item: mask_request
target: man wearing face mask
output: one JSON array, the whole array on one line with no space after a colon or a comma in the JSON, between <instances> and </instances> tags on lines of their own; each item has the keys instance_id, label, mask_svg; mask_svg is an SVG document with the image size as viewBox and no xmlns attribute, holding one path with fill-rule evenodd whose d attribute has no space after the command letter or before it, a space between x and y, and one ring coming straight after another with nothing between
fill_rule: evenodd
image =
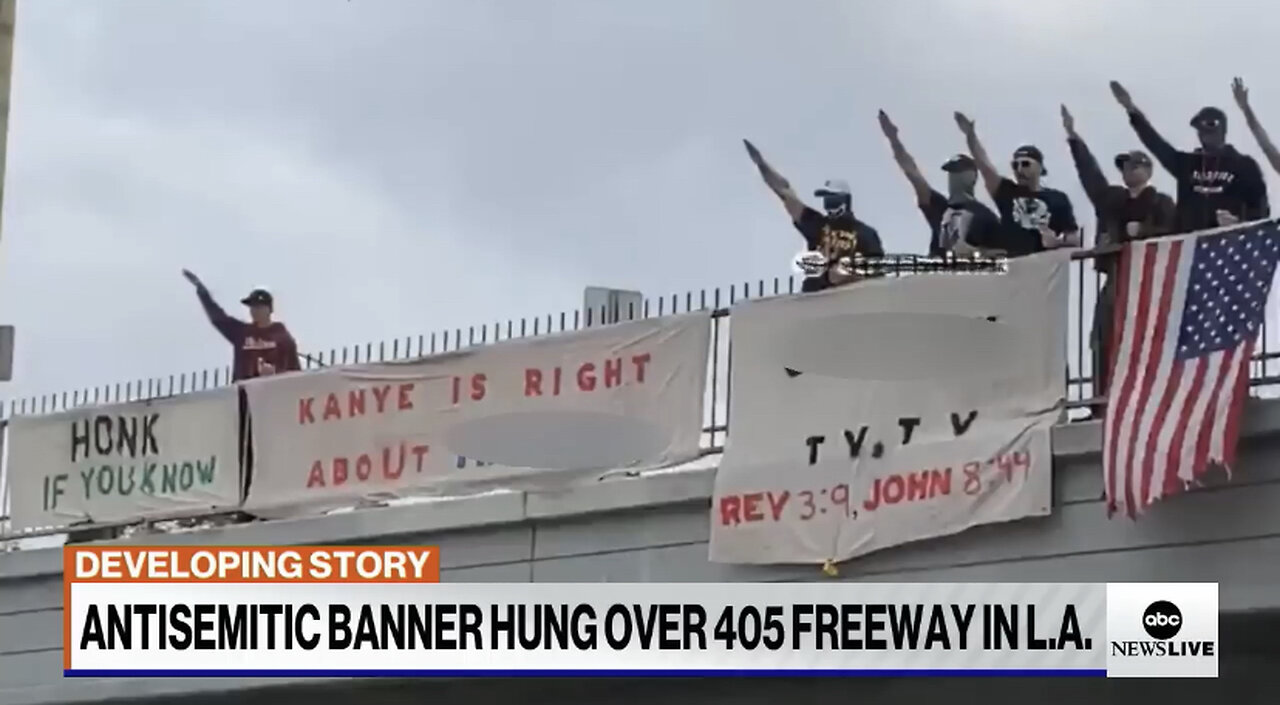
<instances>
[{"instance_id":1,"label":"man wearing face mask","mask_svg":"<svg viewBox=\"0 0 1280 705\"><path fill-rule=\"evenodd\" d=\"M977 200L974 193L978 177L976 162L967 155L957 155L941 166L948 178L948 195L944 195L932 188L900 140L897 127L883 110L879 112L879 120L883 131L891 146L895 160L914 189L919 207L931 229L930 255L937 257L949 254L965 257L974 255L993 256L1004 255L1002 233L998 216L984 204Z\"/></svg>"},{"instance_id":2,"label":"man wearing face mask","mask_svg":"<svg viewBox=\"0 0 1280 705\"><path fill-rule=\"evenodd\" d=\"M1135 104L1127 90L1116 80L1109 85L1116 100L1128 113L1130 122L1142 142L1162 165L1177 181L1178 230L1184 232L1216 228L1268 217L1270 213L1266 183L1257 162L1250 156L1242 154L1226 141L1227 123L1225 112L1215 107L1202 108L1191 120L1190 125L1196 130L1201 146L1192 152L1179 151L1162 138Z\"/></svg>"},{"instance_id":3,"label":"man wearing face mask","mask_svg":"<svg viewBox=\"0 0 1280 705\"><path fill-rule=\"evenodd\" d=\"M1003 177L995 167L977 136L975 123L958 111L954 118L965 137L980 174L1001 215L1005 246L1009 256L1020 256L1063 247L1079 247L1081 242L1079 229L1070 199L1063 191L1042 186L1041 181L1045 173L1043 153L1036 147L1027 144L1014 151L1012 165L1016 181Z\"/></svg>"},{"instance_id":4,"label":"man wearing face mask","mask_svg":"<svg viewBox=\"0 0 1280 705\"><path fill-rule=\"evenodd\" d=\"M1064 104L1061 109L1064 129L1081 183L1093 204L1098 217L1098 246L1110 245L1172 233L1176 226L1176 207L1172 198L1160 192L1149 183L1152 175L1152 162L1145 152L1139 150L1118 154L1113 162L1122 175L1124 186L1110 184L1087 145L1076 132L1074 118ZM1094 357L1095 396L1106 395L1110 359L1110 334L1115 298L1115 271L1118 264L1118 253L1108 253L1094 258L1095 269L1106 278L1096 303L1091 341ZM1102 408L1092 410L1095 416L1101 416Z\"/></svg>"},{"instance_id":5,"label":"man wearing face mask","mask_svg":"<svg viewBox=\"0 0 1280 705\"><path fill-rule=\"evenodd\" d=\"M750 141L744 140L745 147L768 187L779 197L795 225L812 251L821 252L827 262L823 273L807 277L803 282L802 291L810 293L856 280L856 274L842 271L838 265L841 259L858 255L872 257L884 257L884 251L877 231L854 216L851 206L851 194L847 183L839 180L830 180L814 194L822 199L825 212L820 212L804 204L795 193L789 182L766 162L759 151Z\"/></svg>"}]
</instances>

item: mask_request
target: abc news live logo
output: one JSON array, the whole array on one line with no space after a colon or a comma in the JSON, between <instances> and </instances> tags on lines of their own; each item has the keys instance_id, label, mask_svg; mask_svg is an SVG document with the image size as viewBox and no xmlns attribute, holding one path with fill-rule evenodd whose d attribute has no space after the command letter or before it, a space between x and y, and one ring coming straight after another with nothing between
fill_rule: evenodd
<instances>
[{"instance_id":1,"label":"abc news live logo","mask_svg":"<svg viewBox=\"0 0 1280 705\"><path fill-rule=\"evenodd\" d=\"M1145 610L1142 616L1142 628L1152 640L1126 640L1110 641L1111 656L1146 657L1215 657L1216 642L1203 640L1193 641L1174 641L1183 628L1183 616L1179 607L1170 601L1158 600L1150 604Z\"/></svg>"}]
</instances>

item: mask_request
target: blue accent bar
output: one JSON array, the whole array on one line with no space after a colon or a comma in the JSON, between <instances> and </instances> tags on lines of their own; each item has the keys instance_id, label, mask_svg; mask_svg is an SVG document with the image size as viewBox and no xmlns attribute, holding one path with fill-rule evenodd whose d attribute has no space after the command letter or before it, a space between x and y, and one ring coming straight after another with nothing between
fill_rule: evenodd
<instances>
[{"instance_id":1,"label":"blue accent bar","mask_svg":"<svg viewBox=\"0 0 1280 705\"><path fill-rule=\"evenodd\" d=\"M201 669L161 670L134 669L126 670L68 669L63 672L65 677L109 678L114 677L267 677L398 678L443 677L723 677L745 678L752 677L1087 677L1107 677L1106 669L907 669L787 670L579 670L512 670L508 669L480 670L442 670L420 669L398 670L354 670L332 669L306 670L284 669L234 670Z\"/></svg>"}]
</instances>

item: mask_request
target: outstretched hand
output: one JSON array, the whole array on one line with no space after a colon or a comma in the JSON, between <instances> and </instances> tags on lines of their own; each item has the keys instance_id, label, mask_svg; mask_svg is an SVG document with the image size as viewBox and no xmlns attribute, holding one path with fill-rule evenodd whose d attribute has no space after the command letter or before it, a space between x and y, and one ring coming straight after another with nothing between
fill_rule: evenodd
<instances>
[{"instance_id":1,"label":"outstretched hand","mask_svg":"<svg viewBox=\"0 0 1280 705\"><path fill-rule=\"evenodd\" d=\"M748 140L744 139L744 144L751 159L755 164L764 180L770 189L780 193L790 189L790 185L788 181L774 170L764 159L759 150Z\"/></svg>"},{"instance_id":2,"label":"outstretched hand","mask_svg":"<svg viewBox=\"0 0 1280 705\"><path fill-rule=\"evenodd\" d=\"M878 114L879 123L883 132L887 138L892 139L896 138L898 134L898 128L884 110L880 110Z\"/></svg>"},{"instance_id":3,"label":"outstretched hand","mask_svg":"<svg viewBox=\"0 0 1280 705\"><path fill-rule=\"evenodd\" d=\"M1243 110L1247 110L1249 106L1248 97L1248 90L1241 77L1235 77L1232 83L1232 90L1233 96L1238 106Z\"/></svg>"},{"instance_id":4,"label":"outstretched hand","mask_svg":"<svg viewBox=\"0 0 1280 705\"><path fill-rule=\"evenodd\" d=\"M1075 123L1074 118L1066 105L1062 103L1061 108L1061 115L1064 128L1069 137L1076 137Z\"/></svg>"},{"instance_id":5,"label":"outstretched hand","mask_svg":"<svg viewBox=\"0 0 1280 705\"><path fill-rule=\"evenodd\" d=\"M182 274L185 279L197 288L203 288L203 284L199 277L189 270L183 268Z\"/></svg>"},{"instance_id":6,"label":"outstretched hand","mask_svg":"<svg viewBox=\"0 0 1280 705\"><path fill-rule=\"evenodd\" d=\"M975 134L975 122L964 114L962 112L956 111L954 114L954 118L961 131L967 136L971 136Z\"/></svg>"},{"instance_id":7,"label":"outstretched hand","mask_svg":"<svg viewBox=\"0 0 1280 705\"><path fill-rule=\"evenodd\" d=\"M1110 88L1113 95L1119 104L1129 112L1134 112L1136 109L1131 96L1127 90L1120 82L1114 80L1110 82Z\"/></svg>"}]
</instances>

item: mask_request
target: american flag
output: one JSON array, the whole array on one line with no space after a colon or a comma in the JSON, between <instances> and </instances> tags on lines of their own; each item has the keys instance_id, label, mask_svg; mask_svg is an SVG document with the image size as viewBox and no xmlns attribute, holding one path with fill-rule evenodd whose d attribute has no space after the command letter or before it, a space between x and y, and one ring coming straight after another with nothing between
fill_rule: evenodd
<instances>
[{"instance_id":1,"label":"american flag","mask_svg":"<svg viewBox=\"0 0 1280 705\"><path fill-rule=\"evenodd\" d=\"M1122 252L1117 280L1112 363L1103 441L1104 482L1109 516L1122 506L1132 519L1159 498L1176 493L1196 483L1213 464L1228 470L1234 458L1241 412L1248 392L1248 365L1265 316L1266 304L1280 254L1280 226L1275 220L1208 232L1132 243Z\"/></svg>"}]
</instances>

